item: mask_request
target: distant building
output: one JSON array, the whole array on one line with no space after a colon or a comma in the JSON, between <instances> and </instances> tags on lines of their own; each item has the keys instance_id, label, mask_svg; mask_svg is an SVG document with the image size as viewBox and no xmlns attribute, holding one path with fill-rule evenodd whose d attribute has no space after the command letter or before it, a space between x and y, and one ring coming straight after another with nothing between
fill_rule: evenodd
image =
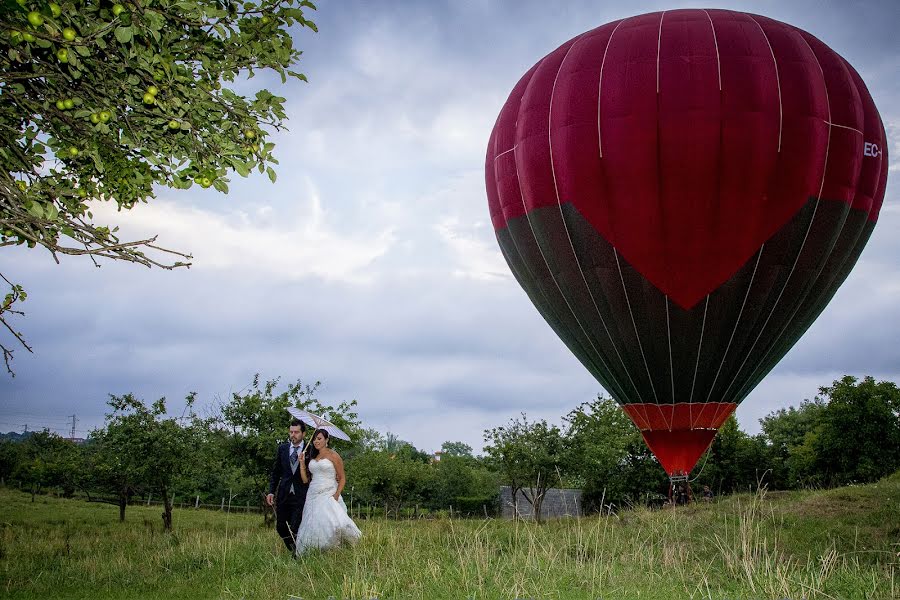
<instances>
[{"instance_id":1,"label":"distant building","mask_svg":"<svg viewBox=\"0 0 900 600\"><path fill-rule=\"evenodd\" d=\"M578 489L567 489L551 488L546 492L541 509L542 518L555 518L569 516L573 517L582 516L582 491ZM533 508L520 489L517 495L517 502L513 502L510 486L500 486L501 517L513 519L517 511L520 518L527 519L534 519Z\"/></svg>"}]
</instances>

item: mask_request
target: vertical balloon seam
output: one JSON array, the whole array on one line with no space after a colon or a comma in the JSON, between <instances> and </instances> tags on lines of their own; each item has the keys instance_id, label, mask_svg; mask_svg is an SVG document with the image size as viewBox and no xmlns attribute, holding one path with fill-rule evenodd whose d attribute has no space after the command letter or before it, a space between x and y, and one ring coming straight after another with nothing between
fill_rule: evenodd
<instances>
[{"instance_id":1,"label":"vertical balloon seam","mask_svg":"<svg viewBox=\"0 0 900 600\"><path fill-rule=\"evenodd\" d=\"M603 158L602 140L601 109L602 88L603 76L606 60L611 43L618 29L629 19L627 18L619 21L616 25L607 41L605 48L598 80L597 120L598 132L598 152L601 162ZM632 377L629 368L624 368L627 377L637 393L639 404L644 414L645 421L649 427L650 420L647 411L646 405ZM610 241L614 254L616 251L614 243ZM609 204L607 202L607 212L609 217ZM621 361L621 354L619 356Z\"/></svg>"},{"instance_id":2,"label":"vertical balloon seam","mask_svg":"<svg viewBox=\"0 0 900 600\"><path fill-rule=\"evenodd\" d=\"M553 158L552 131L553 101L559 76L568 57L572 50L588 33L586 32L577 37L569 47L566 52L557 69L553 82L550 93L548 112L548 123L547 140L551 175L553 182L557 203L560 210L560 220L569 240L575 262L582 279L585 283L587 289L587 283L584 273L570 237L563 213L561 203ZM578 318L567 297L562 285L554 278L561 295L570 309L577 322L582 329L602 364L604 368L609 374L611 381L615 379L613 371L608 366L605 358L603 354L594 343L593 337L587 330ZM601 314L600 316L601 322L606 330L606 325ZM592 301L596 309L596 304L591 294ZM626 368L623 361L623 369ZM542 257L546 258L542 252ZM609 339L612 341L611 334Z\"/></svg>"},{"instance_id":3,"label":"vertical balloon seam","mask_svg":"<svg viewBox=\"0 0 900 600\"><path fill-rule=\"evenodd\" d=\"M757 257L752 274L739 311L728 343L722 355L722 360L714 378L711 382L705 402L709 403L711 397L725 362L742 317L744 309L752 287L759 264L762 255L766 244L764 243L757 252ZM718 417L718 410L714 414L713 421ZM724 401L724 393L720 400Z\"/></svg>"},{"instance_id":4,"label":"vertical balloon seam","mask_svg":"<svg viewBox=\"0 0 900 600\"><path fill-rule=\"evenodd\" d=\"M714 44L716 51L717 64L718 86L720 92L722 91L721 68L721 63L720 59L718 46L716 33L714 24L709 13L706 9L701 9L706 15L710 23L712 31Z\"/></svg>"},{"instance_id":5,"label":"vertical balloon seam","mask_svg":"<svg viewBox=\"0 0 900 600\"><path fill-rule=\"evenodd\" d=\"M630 301L622 272L618 251L613 247L614 255L620 276L620 280L631 320L641 354L644 365L647 372L649 381L654 397L655 403L658 409L659 402L654 383L649 368L643 348L632 310Z\"/></svg>"},{"instance_id":6,"label":"vertical balloon seam","mask_svg":"<svg viewBox=\"0 0 900 600\"><path fill-rule=\"evenodd\" d=\"M691 429L693 429L694 423L692 412L693 396L696 382L697 372L699 365L703 339L705 332L705 326L710 296L711 295L707 294L704 309L704 314L701 329L700 342L699 340L697 355L691 389L691 394L689 398L689 411L691 423Z\"/></svg>"},{"instance_id":7,"label":"vertical balloon seam","mask_svg":"<svg viewBox=\"0 0 900 600\"><path fill-rule=\"evenodd\" d=\"M757 268L766 244L764 242L760 248L753 274L748 285L744 299L733 330L715 377L710 386L707 398L707 403L714 390L734 338L740 323L741 318L754 281ZM770 52L772 58L776 76L776 87L778 95L779 109L779 129L777 153L781 152L783 128L783 109L781 85L777 59L768 37L758 21L751 14L741 15L748 17L757 27L762 35ZM729 385L718 400L712 423L717 420L722 407L726 402L726 393L730 387ZM745 362L751 351L752 347L745 355ZM740 371L740 367L735 373L735 378ZM760 330L765 330L765 324Z\"/></svg>"},{"instance_id":8,"label":"vertical balloon seam","mask_svg":"<svg viewBox=\"0 0 900 600\"><path fill-rule=\"evenodd\" d=\"M527 272L522 274L523 277L527 275L534 284L533 286L536 293L543 297L545 301L544 304L546 306L547 314L535 303L539 313L548 323L555 332L557 330L547 316L548 314L554 318L554 320L559 321L561 330L565 331L561 320L556 312L545 291L527 261L523 257L521 261L522 265ZM501 252L503 255L515 278L519 281L520 285L529 297L528 287L522 285L516 273L516 270L507 252L500 241L499 235L497 235L498 244L501 248ZM511 151L515 152L519 145L514 143L513 147L502 152L493 157L492 164L492 169L494 172L493 178L494 182L493 185L497 186L497 176L496 171L497 159L505 155ZM522 254L518 247L518 243L510 230L510 240L513 247L508 250L513 251L522 256ZM573 345L580 346L580 342L577 338L572 340ZM569 345L563 336L560 336L564 344L569 348ZM588 367L588 370L594 375L597 369ZM517 184L518 182L518 170L516 170ZM494 153L496 151L496 139L494 139L495 143ZM498 124L501 118L498 116Z\"/></svg>"},{"instance_id":9,"label":"vertical balloon seam","mask_svg":"<svg viewBox=\"0 0 900 600\"><path fill-rule=\"evenodd\" d=\"M656 70L656 92L658 96L660 92L660 61L661 39L661 32L664 19L665 15L667 11L665 9L661 14L658 29L657 51Z\"/></svg>"},{"instance_id":10,"label":"vertical balloon seam","mask_svg":"<svg viewBox=\"0 0 900 600\"><path fill-rule=\"evenodd\" d=\"M551 172L562 225L567 237L572 254L588 295L619 361L622 365L622 369L640 399L640 393L623 359L604 319L602 313L597 305L596 300L587 282L587 278L576 251L571 236L562 208L562 198L560 197L553 158L552 132L549 130L552 125L553 103L558 78L569 52L578 44L577 40L572 45L561 63L552 87L550 99L550 107L548 117L548 146L550 158ZM610 379L615 381L615 377L610 369ZM598 98L601 89L598 84ZM623 400L626 396L622 392ZM601 65L601 78L602 76L602 63ZM616 386L621 388L621 383ZM609 45L608 39L607 50Z\"/></svg>"},{"instance_id":11,"label":"vertical balloon seam","mask_svg":"<svg viewBox=\"0 0 900 600\"><path fill-rule=\"evenodd\" d=\"M746 303L753 285L761 257L766 245L765 241L760 247L755 265L739 312L729 341L722 356L722 360L708 391L706 402L708 402L714 391L719 377L722 371L735 336L741 321ZM732 11L727 11L732 15L739 15L745 18L749 18L756 24L764 38L773 60L773 64L776 72L776 84L779 101L779 130L778 153L780 153L782 130L782 103L780 83L777 64L774 53L768 38L758 23L751 15L744 13L736 13ZM724 391L717 400L712 422L715 423L718 419L721 411L726 404ZM745 356L745 362L749 354L752 348ZM735 403L727 403L733 407Z\"/></svg>"},{"instance_id":12,"label":"vertical balloon seam","mask_svg":"<svg viewBox=\"0 0 900 600\"><path fill-rule=\"evenodd\" d=\"M744 385L739 388L737 397L748 394L752 389L751 384L754 388L764 375L761 370L769 357L775 349L781 347L781 341L788 329L789 325L801 310L806 308L802 300L797 305L790 317L786 320L785 324L773 340L769 348L765 353L756 368L752 370ZM850 207L845 215L831 245L828 256L824 258L820 267L812 280L807 296L822 275L842 233L852 207ZM841 57L840 65L848 71L849 80L856 90L862 102L862 95L857 87L857 83L850 74L845 60ZM847 129L858 133L865 141L865 134L857 128L829 122L829 126ZM858 182L859 172L863 170L864 163L860 161L856 178ZM865 127L866 112L863 108L863 127ZM807 329L815 320L816 316L806 325Z\"/></svg>"},{"instance_id":13,"label":"vertical balloon seam","mask_svg":"<svg viewBox=\"0 0 900 600\"><path fill-rule=\"evenodd\" d=\"M552 303L539 279L536 275L529 262L525 259L523 254L519 247L519 242L510 229L510 240L513 247L511 249L518 253L522 258L522 263L527 273L527 274L534 283L534 287L540 295L540 296L544 298L548 313L554 315L555 319L559 321L561 330L565 331L564 322L559 316L559 312L554 308L554 304ZM598 372L595 365L587 368L596 378ZM574 337L571 342L579 347L582 345L580 340L576 337ZM593 364L594 362L588 353L584 353L589 363ZM517 143L512 149L515 158L517 146ZM519 180L518 167L516 164L516 176L518 182ZM564 345L568 346L563 338ZM510 264L508 258L506 263ZM552 324L550 329L553 329ZM508 152L504 152L505 155ZM539 308L539 313L541 312Z\"/></svg>"},{"instance_id":14,"label":"vertical balloon seam","mask_svg":"<svg viewBox=\"0 0 900 600\"><path fill-rule=\"evenodd\" d=\"M537 247L539 253L547 269L548 274L559 292L573 318L593 351L594 356L605 366L602 354L598 351L589 334L573 309L561 286L554 275L535 232L530 213L525 202L525 197L520 185L520 194L525 213L526 222ZM518 162L518 152L514 152L516 172L517 179L521 180L519 173ZM574 45L574 40L566 53L558 68L561 69L563 63ZM591 362L595 363L595 358L591 358ZM579 39L585 35L581 34L577 39ZM530 81L528 85L530 86L532 82ZM546 56L541 62L547 58Z\"/></svg>"},{"instance_id":15,"label":"vertical balloon seam","mask_svg":"<svg viewBox=\"0 0 900 600\"><path fill-rule=\"evenodd\" d=\"M598 82L597 118L598 136L598 147L599 157L603 159L602 142L602 131L600 117L601 112L600 107L600 102L602 91L602 86L603 72L610 44L618 28L629 19L624 19L619 21L608 38L601 63L601 67Z\"/></svg>"},{"instance_id":16,"label":"vertical balloon seam","mask_svg":"<svg viewBox=\"0 0 900 600\"><path fill-rule=\"evenodd\" d=\"M660 132L660 70L661 48L661 34L665 16L667 11L664 10L661 14L658 29L656 66L656 112L657 142L656 146L657 154L657 179L660 189L662 189L662 162L660 154L661 150L659 140L661 139ZM670 372L672 416L674 420L674 407L675 403L674 382L674 370L672 356L670 323L669 320L669 303L668 294L664 294L666 315L667 333L667 343ZM661 221L660 226L662 230L664 239L666 230ZM668 248L668 238L664 243L664 247ZM662 206L662 194L660 194L660 206ZM670 431L672 427L672 422L670 419L669 427Z\"/></svg>"},{"instance_id":17,"label":"vertical balloon seam","mask_svg":"<svg viewBox=\"0 0 900 600\"><path fill-rule=\"evenodd\" d=\"M818 58L806 39L801 35L804 42L810 50L822 76L822 82L825 92L828 109L828 135L826 143L822 177L813 212L799 250L781 290L773 305L771 310L752 345L746 354L744 360L735 372L735 376L723 393L723 399L734 384L752 352L768 325L784 293L787 288L806 243L808 236L816 217L827 174L832 125L830 97L828 93L827 80Z\"/></svg>"},{"instance_id":18,"label":"vertical balloon seam","mask_svg":"<svg viewBox=\"0 0 900 600\"><path fill-rule=\"evenodd\" d=\"M603 71L606 64L606 58L609 54L609 48L612 44L612 41L620 27L630 19L621 19L616 25L606 42L606 47L603 51L603 59L600 64L600 74L597 84L597 148L601 161L603 158L603 142L602 129L600 120L601 114L600 106L603 90ZM638 394L638 405L644 414L644 421L649 428L650 426L650 416L647 412L647 405L632 378L630 370L626 368L625 372ZM612 249L614 254L617 252L613 240L608 240ZM610 203L607 203L607 217L611 217L609 210ZM617 255L615 260L619 261ZM616 237L614 233L612 237Z\"/></svg>"},{"instance_id":19,"label":"vertical balloon seam","mask_svg":"<svg viewBox=\"0 0 900 600\"><path fill-rule=\"evenodd\" d=\"M543 309L535 303L538 311L551 327L560 337L563 342L571 351L572 349L566 339L560 332L565 332L564 324L559 314L555 309L538 277L535 274L532 268L520 250L518 242L510 229L510 241L512 246L508 252L514 252L522 258L521 263L526 272L521 275L528 278L534 283L529 287L533 287L536 293L546 301L542 304L546 307L546 315ZM497 159L511 151L514 152L513 163L515 166L515 153L518 147L518 143L514 143L512 148L505 150L494 157L492 163L492 168L494 171L494 185L497 185L496 165L498 164ZM510 260L507 250L500 244L502 253L515 277L516 275L516 270L513 264ZM585 365L594 377L600 379L600 375L595 366ZM553 316L553 320L559 323L560 331L557 331L550 319L548 319L548 315ZM574 338L569 341L576 347L581 347L581 340ZM518 168L516 166L516 172L517 186L519 179ZM526 76L532 75L536 67L533 67ZM522 286L528 296L528 287L524 286ZM496 122L500 123L500 116ZM592 365L594 361L587 361ZM498 234L497 238L499 243L500 239ZM495 141L495 153L496 151L496 139ZM521 103L521 97L518 102ZM509 99L506 104L509 105ZM577 357L580 354L575 353Z\"/></svg>"},{"instance_id":20,"label":"vertical balloon seam","mask_svg":"<svg viewBox=\"0 0 900 600\"><path fill-rule=\"evenodd\" d=\"M689 400L689 412L691 429L694 429L694 420L692 411L693 399L697 378L697 374L702 353L703 340L705 333L705 326L709 303L712 292L707 292L704 310L704 315L701 327L701 333L698 346L694 372L692 380L691 393ZM716 52L718 88L719 92L720 114L721 116L722 90L721 59L715 25L708 10L702 9L710 24L714 45ZM722 133L721 128L721 118L720 116L719 133L720 139L719 143L722 144L721 137ZM721 161L721 152L718 152L717 161ZM702 415L705 410L705 405L698 416Z\"/></svg>"},{"instance_id":21,"label":"vertical balloon seam","mask_svg":"<svg viewBox=\"0 0 900 600\"><path fill-rule=\"evenodd\" d=\"M656 139L655 149L656 153L656 184L659 192L656 196L658 205L659 214L663 216L658 222L658 236L662 241L665 257L671 256L671 243L665 223L665 205L663 197L663 167L661 142L660 73L661 35L665 16L667 11L660 12L657 40L655 109ZM668 328L668 294L663 292L665 304L667 323L667 340L670 365L671 365L671 343ZM674 392L671 399L670 418L667 422L671 432L674 418ZM664 412L657 397L657 408L662 413ZM670 379L674 377L670 366ZM674 391L674 379L672 385Z\"/></svg>"},{"instance_id":22,"label":"vertical balloon seam","mask_svg":"<svg viewBox=\"0 0 900 600\"><path fill-rule=\"evenodd\" d=\"M756 343L764 331L768 323L768 317L766 321L760 329L759 335L755 341L753 346L747 351L744 362L734 373L732 381L726 391L727 392L734 383L739 377L740 372L743 368L743 364L748 360L751 353ZM780 22L776 21L772 21L772 28L779 28L788 34L798 34L798 30L790 26ZM762 32L765 37L770 49L774 50L771 45L769 38L761 24L754 18L748 14L753 19L755 23L759 26ZM734 404L739 404L742 398L746 396L746 394L744 394L739 391L739 392L735 394L735 400ZM777 306L777 301L772 307L769 318L773 315ZM810 220L809 227L807 230L807 235L809 230L811 230L814 217L815 213ZM784 281L784 288L782 291L782 294L784 290L788 285L790 277ZM802 252L802 245L798 252L798 259L801 252ZM777 61L777 58L776 59L773 51L773 61ZM781 91L779 86L779 94L781 99ZM810 54L812 52L807 43L807 48L810 49ZM757 319L761 318L761 314ZM746 384L741 388L746 387ZM766 18L767 22L770 20ZM777 68L777 62L776 63L776 70ZM823 172L823 178L824 176L824 170ZM824 74L823 79L824 81ZM779 297L780 300L780 294Z\"/></svg>"},{"instance_id":23,"label":"vertical balloon seam","mask_svg":"<svg viewBox=\"0 0 900 600\"><path fill-rule=\"evenodd\" d=\"M763 36L770 51L773 61L775 71L779 105L779 132L777 153L781 152L783 125L783 111L782 94L780 82L780 74L777 59L768 36L760 24L752 14L748 14L749 18L756 24Z\"/></svg>"},{"instance_id":24,"label":"vertical balloon seam","mask_svg":"<svg viewBox=\"0 0 900 600\"><path fill-rule=\"evenodd\" d=\"M674 411L675 399L674 370L672 356L671 333L669 311L669 300L667 295L665 295L666 320L667 328L667 335L670 371L671 393L672 404Z\"/></svg>"}]
</instances>

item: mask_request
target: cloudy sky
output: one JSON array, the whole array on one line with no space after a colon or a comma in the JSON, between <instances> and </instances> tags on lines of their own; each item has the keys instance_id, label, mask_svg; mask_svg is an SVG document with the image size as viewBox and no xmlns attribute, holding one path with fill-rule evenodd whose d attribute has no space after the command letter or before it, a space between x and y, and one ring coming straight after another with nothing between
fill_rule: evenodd
<instances>
[{"instance_id":1,"label":"cloudy sky","mask_svg":"<svg viewBox=\"0 0 900 600\"><path fill-rule=\"evenodd\" d=\"M16 351L15 378L0 376L0 432L45 427L67 432L67 415L76 414L78 435L102 423L107 395L131 392L150 401L165 395L176 407L187 392L197 391L201 403L211 403L247 388L256 372L264 379L322 381L319 398L328 404L356 398L364 425L395 434L429 452L448 440L462 440L480 451L483 429L503 424L519 412L556 422L574 406L604 392L543 321L510 274L497 246L488 217L483 172L484 151L495 119L512 86L531 65L565 41L600 24L631 15L686 6L678 2L562 2L463 0L426 2L322 0L316 18L320 33L297 32L308 84L259 77L250 82L286 97L291 131L276 134L279 180L234 178L228 197L207 190L158 190L158 199L123 216L101 206L94 212L133 236L158 233L161 245L194 253L194 267L170 272L115 263L96 269L87 259L67 258L59 266L40 250L3 249L0 272L28 289L27 317L16 322L35 352ZM864 77L889 132L892 167L881 219L858 265L816 324L739 408L737 415L745 431L758 432L758 418L779 407L794 405L845 373L900 381L900 161L900 2L807 1L712 2L712 6L762 13L812 32L851 62Z\"/></svg>"}]
</instances>

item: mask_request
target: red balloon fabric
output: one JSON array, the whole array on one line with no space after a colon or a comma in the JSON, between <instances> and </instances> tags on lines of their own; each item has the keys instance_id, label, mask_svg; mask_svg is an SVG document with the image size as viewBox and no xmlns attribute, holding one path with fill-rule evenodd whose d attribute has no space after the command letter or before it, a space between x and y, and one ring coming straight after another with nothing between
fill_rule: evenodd
<instances>
[{"instance_id":1,"label":"red balloon fabric","mask_svg":"<svg viewBox=\"0 0 900 600\"><path fill-rule=\"evenodd\" d=\"M807 32L762 16L723 10L685 9L646 14L606 24L570 40L538 62L519 80L501 111L489 141L486 162L486 184L490 213L500 247L513 273L544 318L591 373L626 410L668 473L689 472L712 440L718 428L815 320L853 267L874 227L884 196L888 167L885 131L876 107L859 75L843 58Z\"/></svg>"}]
</instances>

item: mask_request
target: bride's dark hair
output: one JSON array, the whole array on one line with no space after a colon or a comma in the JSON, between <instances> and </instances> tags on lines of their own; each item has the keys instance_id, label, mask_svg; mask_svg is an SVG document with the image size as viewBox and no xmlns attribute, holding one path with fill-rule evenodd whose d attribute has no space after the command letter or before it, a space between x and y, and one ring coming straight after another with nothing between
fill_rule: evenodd
<instances>
[{"instance_id":1,"label":"bride's dark hair","mask_svg":"<svg viewBox=\"0 0 900 600\"><path fill-rule=\"evenodd\" d=\"M312 440L313 442L320 432L323 435L326 441L330 438L329 433L324 429L318 429L313 433ZM319 451L311 441L310 446L310 457L315 460L318 457Z\"/></svg>"}]
</instances>

